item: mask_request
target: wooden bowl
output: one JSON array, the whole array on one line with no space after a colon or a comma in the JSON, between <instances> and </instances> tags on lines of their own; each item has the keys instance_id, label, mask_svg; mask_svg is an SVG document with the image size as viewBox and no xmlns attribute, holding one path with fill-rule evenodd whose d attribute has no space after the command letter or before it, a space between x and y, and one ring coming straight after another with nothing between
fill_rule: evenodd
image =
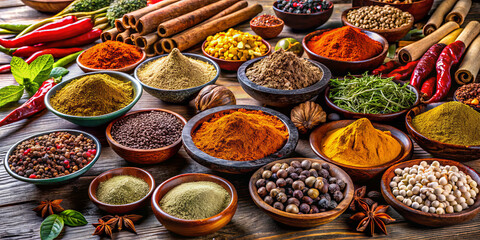
<instances>
[{"instance_id":1,"label":"wooden bowl","mask_svg":"<svg viewBox=\"0 0 480 240\"><path fill-rule=\"evenodd\" d=\"M233 71L237 71L242 64L246 62L247 61L235 60L226 60L214 57L205 52L205 48L206 40L202 45L202 53L208 58L212 60L217 63L222 70ZM272 51L272 47L271 46L266 40L262 39L262 42L266 45L268 49L264 56L265 56L269 55Z\"/></svg>"},{"instance_id":2,"label":"wooden bowl","mask_svg":"<svg viewBox=\"0 0 480 240\"><path fill-rule=\"evenodd\" d=\"M298 141L299 135L297 129L288 117L277 111L260 106L246 105L228 105L205 110L196 115L188 121L183 130L182 135L183 144L186 151L189 156L202 165L215 171L238 174L251 172L266 164L286 157L294 152ZM261 159L249 161L233 161L217 158L209 155L198 148L196 146L192 139L192 133L200 127L202 123L211 119L215 114L228 111L234 109L258 110L271 115L278 117L286 127L290 136L284 146L274 153Z\"/></svg>"},{"instance_id":3,"label":"wooden bowl","mask_svg":"<svg viewBox=\"0 0 480 240\"><path fill-rule=\"evenodd\" d=\"M243 64L242 65L237 72L237 78L243 90L249 94L253 98L267 105L278 107L286 107L304 102L316 97L326 88L331 77L331 71L324 65L312 60L307 60L309 61L323 72L323 77L317 82L312 85L305 88L293 90L286 90L270 88L258 85L249 80L246 74L246 70L255 63L261 60L264 57L260 57L248 61Z\"/></svg>"},{"instance_id":4,"label":"wooden bowl","mask_svg":"<svg viewBox=\"0 0 480 240\"><path fill-rule=\"evenodd\" d=\"M356 120L341 120L324 124L312 132L309 139L311 148L321 158L340 167L348 173L354 181L367 181L380 176L385 169L396 163L410 159L413 152L413 144L409 137L401 131L391 126L376 123L372 123L375 128L384 131L390 131L393 138L394 138L401 144L401 152L396 158L386 163L377 166L369 167L358 167L336 162L325 155L321 147L323 139L329 131L347 126Z\"/></svg>"},{"instance_id":5,"label":"wooden bowl","mask_svg":"<svg viewBox=\"0 0 480 240\"><path fill-rule=\"evenodd\" d=\"M276 25L270 26L264 26L254 25L253 23L255 19L254 17L250 22L250 26L253 31L258 35L264 39L269 39L277 37L282 31L284 27L284 23L282 19L277 18L281 23ZM255 18L257 18L261 16L261 15L257 17Z\"/></svg>"},{"instance_id":6,"label":"wooden bowl","mask_svg":"<svg viewBox=\"0 0 480 240\"><path fill-rule=\"evenodd\" d=\"M91 72L110 71L115 71L119 72L130 73L141 63L146 59L146 55L145 51L141 49L142 53L142 56L140 60L133 64L126 66L122 68L114 69L100 69L90 68L85 66L80 62L80 58L85 52L85 51L80 54L77 58L76 60L77 64L82 71L86 73Z\"/></svg>"},{"instance_id":7,"label":"wooden bowl","mask_svg":"<svg viewBox=\"0 0 480 240\"><path fill-rule=\"evenodd\" d=\"M394 170L400 168L410 167L423 161L430 163L437 160L442 166L449 165L458 167L459 170L469 175L478 183L480 183L480 176L475 170L463 164L456 161L432 158L427 158L425 159L417 159L399 163L392 166L386 170L382 177L381 184L381 191L383 196L387 203L393 207L398 213L408 220L418 224L433 227L449 226L462 223L473 219L480 211L480 194L477 194L475 203L467 209L457 213L443 214L442 215L434 213L426 213L422 211L411 208L407 206L395 198L390 187L390 182L395 175Z\"/></svg>"},{"instance_id":8,"label":"wooden bowl","mask_svg":"<svg viewBox=\"0 0 480 240\"><path fill-rule=\"evenodd\" d=\"M110 146L118 155L124 159L129 162L140 164L154 164L165 161L170 158L177 153L181 146L181 136L172 144L164 147L153 149L137 149L128 147L120 144L112 137L111 132L112 126L118 121L130 115L136 114L141 112L145 112L156 111L165 112L174 115L183 125L183 126L187 123L186 119L179 114L169 110L156 108L158 109L144 109L136 111L131 112L121 117L116 119L109 124L106 129L106 137L108 142Z\"/></svg>"},{"instance_id":9,"label":"wooden bowl","mask_svg":"<svg viewBox=\"0 0 480 240\"><path fill-rule=\"evenodd\" d=\"M88 194L91 201L100 209L106 212L113 214L121 214L133 211L145 205L150 197L155 187L155 181L152 175L147 171L139 168L133 167L121 167L123 168L118 168L107 171L94 178L90 184L88 190ZM128 175L136 177L141 179L148 183L149 187L149 191L146 196L139 200L135 202L127 204L121 205L113 205L101 202L96 197L96 192L98 187L100 183L105 181L115 176L119 176L120 175Z\"/></svg>"},{"instance_id":10,"label":"wooden bowl","mask_svg":"<svg viewBox=\"0 0 480 240\"><path fill-rule=\"evenodd\" d=\"M368 70L372 70L383 63L388 51L389 46L387 40L379 34L364 30L360 30L372 39L381 43L384 48L380 54L369 59L358 61L344 61L336 60L324 57L317 54L310 50L307 46L307 42L313 37L321 34L332 29L323 29L312 32L306 35L302 41L302 45L310 59L317 61L323 64L329 68L334 76L339 75L346 73L362 73Z\"/></svg>"},{"instance_id":11,"label":"wooden bowl","mask_svg":"<svg viewBox=\"0 0 480 240\"><path fill-rule=\"evenodd\" d=\"M354 190L354 186L352 180L348 174L337 166L330 164L330 170L334 176L345 181L346 187L343 192L344 198L337 206L335 209L315 214L296 214L290 213L276 209L264 202L257 192L256 181L261 178L262 172L277 163L289 163L295 160L300 161L307 159L313 162L324 163L326 162L318 159L300 158L289 158L272 162L262 167L255 172L250 179L249 186L249 191L254 203L273 219L281 223L294 227L307 228L323 225L332 221L343 213L349 206L353 198Z\"/></svg>"},{"instance_id":12,"label":"wooden bowl","mask_svg":"<svg viewBox=\"0 0 480 240\"><path fill-rule=\"evenodd\" d=\"M238 196L234 186L228 181L220 177L211 174L195 173L188 173L186 174L178 175L163 182L155 191L152 196L151 205L153 211L158 221L167 229L175 233L185 236L198 236L207 235L217 231L230 222L236 211L237 206ZM175 187L183 183L191 182L195 182L198 181L208 181L216 183L222 186L231 195L231 200L228 206L223 211L216 215L205 219L193 220L188 220L182 219L169 215L160 208L159 202L166 193Z\"/></svg>"},{"instance_id":13,"label":"wooden bowl","mask_svg":"<svg viewBox=\"0 0 480 240\"><path fill-rule=\"evenodd\" d=\"M406 25L393 29L366 29L358 27L354 25L347 21L347 14L352 10L360 8L361 7L355 7L346 10L342 12L341 19L343 24L355 28L373 32L377 33L385 38L388 42L392 43L396 42L401 39L409 32L412 27L414 22L413 21Z\"/></svg>"},{"instance_id":14,"label":"wooden bowl","mask_svg":"<svg viewBox=\"0 0 480 240\"><path fill-rule=\"evenodd\" d=\"M440 102L424 105L420 105L413 108L407 113L406 118L406 127L408 132L415 142L426 151L436 157L446 158L458 161L468 161L475 160L480 158L480 145L474 146L467 146L444 143L426 137L416 130L415 130L413 126L412 121L414 117L420 114L436 107L446 102Z\"/></svg>"},{"instance_id":15,"label":"wooden bowl","mask_svg":"<svg viewBox=\"0 0 480 240\"><path fill-rule=\"evenodd\" d=\"M36 10L41 12L52 13L57 13L61 11L65 8L71 3L74 1L72 0L22 0L23 3L28 6Z\"/></svg>"},{"instance_id":16,"label":"wooden bowl","mask_svg":"<svg viewBox=\"0 0 480 240\"><path fill-rule=\"evenodd\" d=\"M377 5L381 6L388 5L395 7L403 11L409 12L409 13L413 15L415 22L417 22L423 19L429 12L432 7L434 0L424 0L414 1L413 3L409 4L405 4L401 3L399 4L389 3L385 3L380 1L370 0L361 0L362 4L362 6Z\"/></svg>"},{"instance_id":17,"label":"wooden bowl","mask_svg":"<svg viewBox=\"0 0 480 240\"><path fill-rule=\"evenodd\" d=\"M312 29L320 26L327 22L331 16L334 8L334 4L332 2L330 8L324 11L310 14L299 14L286 12L277 8L277 2L275 2L272 7L274 11L276 16L284 21L285 25L295 30L303 30Z\"/></svg>"},{"instance_id":18,"label":"wooden bowl","mask_svg":"<svg viewBox=\"0 0 480 240\"><path fill-rule=\"evenodd\" d=\"M392 121L401 117L405 116L408 111L420 103L420 96L417 90L413 86L409 85L407 87L416 94L416 100L411 107L398 112L391 113L385 114L372 114L358 113L345 110L337 106L333 102L329 97L329 93L330 87L328 86L325 91L324 96L325 102L328 107L339 113L348 119L352 119L367 118L372 121L381 122L387 122ZM401 84L403 83L398 83Z\"/></svg>"}]
</instances>

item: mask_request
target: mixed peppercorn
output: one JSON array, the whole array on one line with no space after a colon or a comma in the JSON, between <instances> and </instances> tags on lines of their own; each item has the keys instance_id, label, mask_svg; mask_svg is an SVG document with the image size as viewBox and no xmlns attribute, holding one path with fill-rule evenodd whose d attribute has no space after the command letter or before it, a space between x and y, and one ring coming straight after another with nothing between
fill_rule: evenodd
<instances>
[{"instance_id":1,"label":"mixed peppercorn","mask_svg":"<svg viewBox=\"0 0 480 240\"><path fill-rule=\"evenodd\" d=\"M276 3L277 3L276 7L281 10L287 12L299 14L308 14L315 13L327 10L331 7L331 3L327 1L321 0L277 0Z\"/></svg>"}]
</instances>

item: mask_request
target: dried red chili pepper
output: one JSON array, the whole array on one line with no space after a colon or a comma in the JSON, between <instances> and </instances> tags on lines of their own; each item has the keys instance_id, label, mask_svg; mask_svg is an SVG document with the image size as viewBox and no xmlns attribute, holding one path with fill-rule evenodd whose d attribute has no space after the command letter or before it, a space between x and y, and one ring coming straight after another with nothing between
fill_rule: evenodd
<instances>
[{"instance_id":1,"label":"dried red chili pepper","mask_svg":"<svg viewBox=\"0 0 480 240\"><path fill-rule=\"evenodd\" d=\"M430 73L435 69L435 65L438 58L443 49L447 46L441 42L436 44L432 45L422 57L415 68L410 79L410 84L418 90L421 86L423 80L427 78Z\"/></svg>"},{"instance_id":2,"label":"dried red chili pepper","mask_svg":"<svg viewBox=\"0 0 480 240\"><path fill-rule=\"evenodd\" d=\"M418 59L417 61L413 61L408 63L405 65L401 66L396 69L385 75L385 77L390 78L388 77L393 77L393 80L406 80L411 75L419 61Z\"/></svg>"},{"instance_id":3,"label":"dried red chili pepper","mask_svg":"<svg viewBox=\"0 0 480 240\"><path fill-rule=\"evenodd\" d=\"M77 21L77 17L75 16L69 16L62 18L52 22L44 25L32 31L33 32L37 32L43 30L56 28L60 27L73 23Z\"/></svg>"},{"instance_id":4,"label":"dried red chili pepper","mask_svg":"<svg viewBox=\"0 0 480 240\"><path fill-rule=\"evenodd\" d=\"M427 79L422 85L420 93L422 101L425 101L432 97L433 94L435 89L435 85L436 77L431 77Z\"/></svg>"},{"instance_id":5,"label":"dried red chili pepper","mask_svg":"<svg viewBox=\"0 0 480 240\"><path fill-rule=\"evenodd\" d=\"M386 74L390 72L396 68L400 66L400 65L401 64L396 61L390 61L388 62L383 64L377 68L372 71L372 73L373 75Z\"/></svg>"}]
</instances>

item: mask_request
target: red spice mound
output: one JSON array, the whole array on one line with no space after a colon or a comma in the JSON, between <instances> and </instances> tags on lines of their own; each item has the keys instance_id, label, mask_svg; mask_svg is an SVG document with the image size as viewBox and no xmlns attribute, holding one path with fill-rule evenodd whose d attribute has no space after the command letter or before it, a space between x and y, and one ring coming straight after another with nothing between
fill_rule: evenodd
<instances>
[{"instance_id":1,"label":"red spice mound","mask_svg":"<svg viewBox=\"0 0 480 240\"><path fill-rule=\"evenodd\" d=\"M142 57L142 52L138 47L116 41L107 41L102 43L98 44L87 50L81 55L80 59L80 63L87 67L91 68L100 69L117 69L122 68L135 63L139 61Z\"/></svg>"},{"instance_id":2,"label":"red spice mound","mask_svg":"<svg viewBox=\"0 0 480 240\"><path fill-rule=\"evenodd\" d=\"M325 32L320 35L315 36L308 41L307 44L308 49L321 56L336 60L345 61L358 61L371 58L381 53L383 48L381 43L372 39L358 29L348 26L346 26Z\"/></svg>"}]
</instances>

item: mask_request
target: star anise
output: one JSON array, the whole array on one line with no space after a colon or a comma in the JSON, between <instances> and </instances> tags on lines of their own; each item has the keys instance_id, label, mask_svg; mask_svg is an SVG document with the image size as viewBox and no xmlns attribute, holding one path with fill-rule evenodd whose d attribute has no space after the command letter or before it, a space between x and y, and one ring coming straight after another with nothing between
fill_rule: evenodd
<instances>
[{"instance_id":1,"label":"star anise","mask_svg":"<svg viewBox=\"0 0 480 240\"><path fill-rule=\"evenodd\" d=\"M356 189L354 193L354 197L349 207L351 211L357 211L357 207L361 209L360 204L360 203L364 203L370 206L375 203L372 199L365 197L366 193L366 186L362 186L362 187Z\"/></svg>"},{"instance_id":2,"label":"star anise","mask_svg":"<svg viewBox=\"0 0 480 240\"><path fill-rule=\"evenodd\" d=\"M41 201L39 205L32 210L36 212L39 214L44 218L47 216L64 211L64 208L60 206L60 203L64 200L60 199L56 199L58 200L53 200Z\"/></svg>"},{"instance_id":3,"label":"star anise","mask_svg":"<svg viewBox=\"0 0 480 240\"><path fill-rule=\"evenodd\" d=\"M116 219L114 218L112 218L107 221L105 221L100 218L98 223L91 224L95 227L95 230L93 234L94 235L104 236L105 235L111 238L112 238L112 234Z\"/></svg>"},{"instance_id":4,"label":"star anise","mask_svg":"<svg viewBox=\"0 0 480 240\"><path fill-rule=\"evenodd\" d=\"M378 206L375 202L371 207L367 204L361 201L360 206L362 207L362 211L355 214L350 217L350 219L355 221L359 221L357 228L356 226L356 231L363 232L368 228L372 237L374 234L375 228L379 228L384 234L388 234L387 230L385 225L395 221L396 220L389 216L386 212L388 208L388 205L382 205Z\"/></svg>"},{"instance_id":5,"label":"star anise","mask_svg":"<svg viewBox=\"0 0 480 240\"><path fill-rule=\"evenodd\" d=\"M132 232L136 233L136 228L135 230L134 222L135 222L142 218L142 215L131 214L129 215L120 216L116 215L115 216L109 215L107 215L101 218L101 220L106 221L112 221L112 228L121 231L123 227L124 228Z\"/></svg>"}]
</instances>

